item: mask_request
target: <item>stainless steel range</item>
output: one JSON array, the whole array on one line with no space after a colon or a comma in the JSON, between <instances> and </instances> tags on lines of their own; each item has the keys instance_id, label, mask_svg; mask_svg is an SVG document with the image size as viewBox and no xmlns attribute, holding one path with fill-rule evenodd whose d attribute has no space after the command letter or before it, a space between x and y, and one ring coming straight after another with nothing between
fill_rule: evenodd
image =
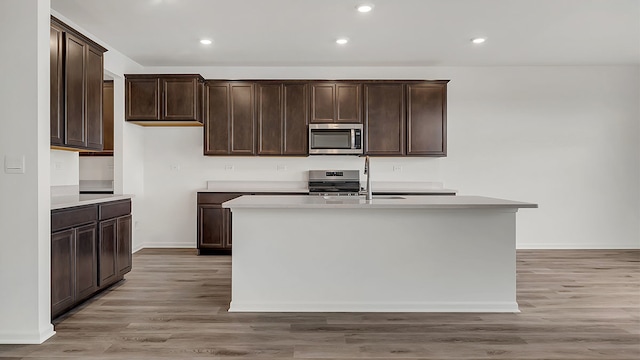
<instances>
[{"instance_id":1,"label":"stainless steel range","mask_svg":"<svg viewBox=\"0 0 640 360\"><path fill-rule=\"evenodd\" d=\"M310 195L331 196L358 196L360 189L360 172L357 170L309 170L308 185Z\"/></svg>"}]
</instances>

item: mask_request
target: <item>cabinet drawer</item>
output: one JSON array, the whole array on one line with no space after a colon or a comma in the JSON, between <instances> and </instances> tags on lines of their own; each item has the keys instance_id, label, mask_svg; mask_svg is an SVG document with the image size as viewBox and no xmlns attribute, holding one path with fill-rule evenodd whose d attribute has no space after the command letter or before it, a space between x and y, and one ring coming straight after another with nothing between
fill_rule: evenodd
<instances>
[{"instance_id":1,"label":"cabinet drawer","mask_svg":"<svg viewBox=\"0 0 640 360\"><path fill-rule=\"evenodd\" d=\"M131 200L124 200L126 201L121 201L105 203L99 205L99 219L102 220L128 215L131 213Z\"/></svg>"},{"instance_id":2,"label":"cabinet drawer","mask_svg":"<svg viewBox=\"0 0 640 360\"><path fill-rule=\"evenodd\" d=\"M98 217L97 208L94 204L89 206L86 206L60 210L51 213L51 231L53 232L67 228L75 227L87 223L96 221Z\"/></svg>"}]
</instances>

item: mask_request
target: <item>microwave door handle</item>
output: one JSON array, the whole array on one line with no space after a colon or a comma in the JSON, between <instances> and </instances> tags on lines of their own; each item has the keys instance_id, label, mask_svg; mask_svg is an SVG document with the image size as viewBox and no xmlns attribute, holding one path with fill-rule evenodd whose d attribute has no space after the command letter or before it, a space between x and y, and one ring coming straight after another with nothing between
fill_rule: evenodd
<instances>
[{"instance_id":1,"label":"microwave door handle","mask_svg":"<svg viewBox=\"0 0 640 360\"><path fill-rule=\"evenodd\" d=\"M351 129L351 149L355 149L356 148L355 145L356 147L355 140L355 134L356 130L355 129Z\"/></svg>"}]
</instances>

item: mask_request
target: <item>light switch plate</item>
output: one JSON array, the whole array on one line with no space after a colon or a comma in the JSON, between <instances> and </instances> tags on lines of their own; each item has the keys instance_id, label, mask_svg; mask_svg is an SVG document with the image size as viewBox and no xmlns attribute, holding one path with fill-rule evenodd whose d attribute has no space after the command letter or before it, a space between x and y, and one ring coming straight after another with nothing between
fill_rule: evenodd
<instances>
[{"instance_id":1,"label":"light switch plate","mask_svg":"<svg viewBox=\"0 0 640 360\"><path fill-rule=\"evenodd\" d=\"M4 161L4 167L5 173L10 174L25 174L25 155L18 156L14 156L6 155Z\"/></svg>"}]
</instances>

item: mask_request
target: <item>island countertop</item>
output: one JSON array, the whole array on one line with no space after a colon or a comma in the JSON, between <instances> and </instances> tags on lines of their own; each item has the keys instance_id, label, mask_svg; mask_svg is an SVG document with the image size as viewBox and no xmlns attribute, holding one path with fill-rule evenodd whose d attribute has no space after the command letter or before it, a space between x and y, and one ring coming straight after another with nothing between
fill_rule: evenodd
<instances>
[{"instance_id":1,"label":"island countertop","mask_svg":"<svg viewBox=\"0 0 640 360\"><path fill-rule=\"evenodd\" d=\"M245 208L268 209L309 209L314 208L367 209L475 209L484 208L488 209L511 208L537 208L538 204L479 196L378 196L374 195L373 200L368 201L362 196L348 197L344 196L340 197L332 196L325 197L321 196L290 195L286 196L271 196L254 195L250 196L244 196L222 203L222 208L240 209Z\"/></svg>"},{"instance_id":2,"label":"island countertop","mask_svg":"<svg viewBox=\"0 0 640 360\"><path fill-rule=\"evenodd\" d=\"M278 193L305 194L309 193L307 181L208 181L205 189L198 190L198 192L218 192L241 193ZM410 182L372 181L372 189L374 194L384 194L439 195L455 195L458 191L451 189L443 188L442 183L434 182Z\"/></svg>"}]
</instances>

